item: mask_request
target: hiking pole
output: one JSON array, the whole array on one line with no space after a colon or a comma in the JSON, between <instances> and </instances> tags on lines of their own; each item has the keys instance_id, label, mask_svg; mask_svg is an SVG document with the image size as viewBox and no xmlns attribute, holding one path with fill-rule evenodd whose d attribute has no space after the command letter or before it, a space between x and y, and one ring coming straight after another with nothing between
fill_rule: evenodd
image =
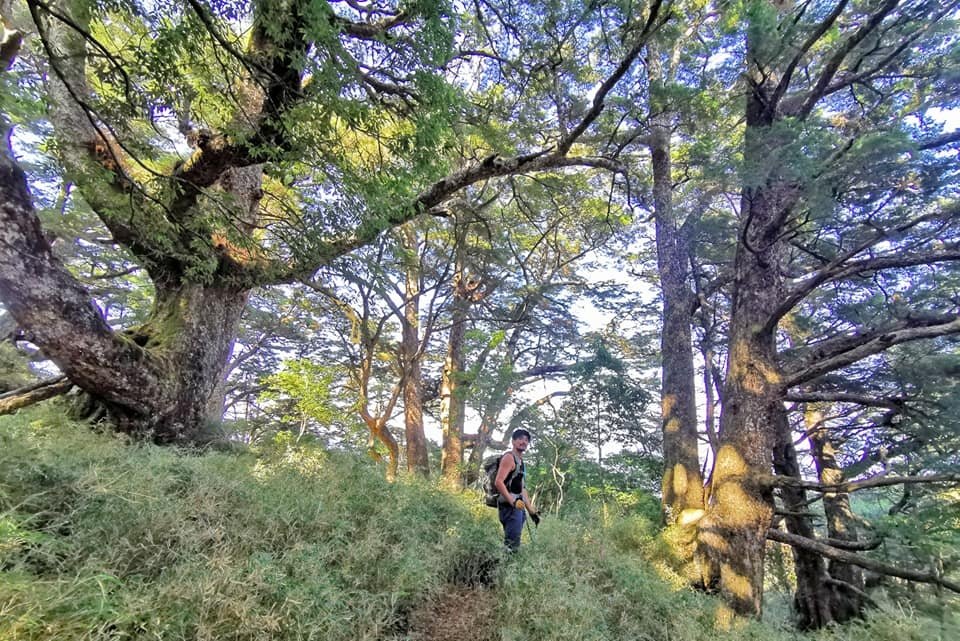
<instances>
[{"instance_id":1,"label":"hiking pole","mask_svg":"<svg viewBox=\"0 0 960 641\"><path fill-rule=\"evenodd\" d=\"M524 518L528 532L528 535L532 544L536 541L533 533L533 529L530 527L530 523L529 512L527 512L525 519Z\"/></svg>"}]
</instances>

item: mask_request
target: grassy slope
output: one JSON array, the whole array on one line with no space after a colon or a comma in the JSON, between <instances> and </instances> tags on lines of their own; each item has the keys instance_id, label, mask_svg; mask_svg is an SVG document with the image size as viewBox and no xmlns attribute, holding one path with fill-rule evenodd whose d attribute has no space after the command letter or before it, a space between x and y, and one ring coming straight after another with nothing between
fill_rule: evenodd
<instances>
[{"instance_id":1,"label":"grassy slope","mask_svg":"<svg viewBox=\"0 0 960 641\"><path fill-rule=\"evenodd\" d=\"M54 407L0 419L0 641L97 639L324 640L411 638L410 620L428 610L451 583L469 584L497 567L497 606L490 614L497 636L505 640L624 639L679 641L738 639L921 640L960 638L948 622L879 613L866 623L803 638L780 625L740 624L729 630L717 623L718 602L680 587L646 558L657 553L654 528L642 519L547 519L519 556L503 559L495 514L471 495L452 496L423 483L386 484L374 468L355 459L289 447L261 453L184 455L168 449L130 445L58 419Z\"/></svg>"}]
</instances>

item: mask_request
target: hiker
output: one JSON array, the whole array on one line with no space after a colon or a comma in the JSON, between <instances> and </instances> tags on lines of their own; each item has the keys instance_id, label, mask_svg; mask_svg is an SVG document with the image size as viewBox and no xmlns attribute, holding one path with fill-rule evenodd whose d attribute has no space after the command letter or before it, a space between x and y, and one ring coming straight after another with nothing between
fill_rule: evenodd
<instances>
[{"instance_id":1,"label":"hiker","mask_svg":"<svg viewBox=\"0 0 960 641\"><path fill-rule=\"evenodd\" d=\"M501 456L494 485L499 495L498 503L499 519L503 526L505 535L505 544L511 552L519 548L522 529L528 511L535 524L539 524L539 516L534 509L525 486L525 470L523 460L524 453L529 446L531 437L528 431L522 428L514 431L512 435L512 449Z\"/></svg>"}]
</instances>

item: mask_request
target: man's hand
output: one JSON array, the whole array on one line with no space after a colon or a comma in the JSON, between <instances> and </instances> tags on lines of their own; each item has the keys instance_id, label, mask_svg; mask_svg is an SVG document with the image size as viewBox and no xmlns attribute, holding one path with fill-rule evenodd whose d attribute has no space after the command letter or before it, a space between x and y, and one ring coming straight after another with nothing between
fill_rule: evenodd
<instances>
[{"instance_id":1,"label":"man's hand","mask_svg":"<svg viewBox=\"0 0 960 641\"><path fill-rule=\"evenodd\" d=\"M523 501L523 500L518 498L514 503L514 507L518 509L523 510L525 509L525 505Z\"/></svg>"}]
</instances>

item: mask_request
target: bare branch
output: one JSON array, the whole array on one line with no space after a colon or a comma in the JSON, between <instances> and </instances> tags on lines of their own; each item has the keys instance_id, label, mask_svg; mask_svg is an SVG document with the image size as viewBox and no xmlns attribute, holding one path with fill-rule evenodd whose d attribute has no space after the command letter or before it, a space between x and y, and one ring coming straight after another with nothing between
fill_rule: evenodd
<instances>
[{"instance_id":1,"label":"bare branch","mask_svg":"<svg viewBox=\"0 0 960 641\"><path fill-rule=\"evenodd\" d=\"M652 34L669 19L669 13L662 18L658 17L662 4L661 0L655 0L651 5L648 18L634 46L624 57L613 73L601 84L594 96L591 108L583 118L557 146L556 153L561 156L566 155L572 146L603 111L605 98L627 72L646 45L647 41Z\"/></svg>"},{"instance_id":2,"label":"bare branch","mask_svg":"<svg viewBox=\"0 0 960 641\"><path fill-rule=\"evenodd\" d=\"M825 342L812 348L810 356L804 358L800 366L786 371L782 379L783 390L793 387L854 363L867 357L884 351L896 344L960 333L960 315L950 314L931 319L908 319L900 322L893 326L853 336L844 336L834 340Z\"/></svg>"},{"instance_id":3,"label":"bare branch","mask_svg":"<svg viewBox=\"0 0 960 641\"><path fill-rule=\"evenodd\" d=\"M810 392L790 392L785 395L784 400L791 402L808 403L812 402L847 403L852 403L865 406L882 407L894 410L902 410L908 399L903 397L893 398L880 398L863 394L843 392L825 392L814 391Z\"/></svg>"},{"instance_id":4,"label":"bare branch","mask_svg":"<svg viewBox=\"0 0 960 641\"><path fill-rule=\"evenodd\" d=\"M766 475L757 478L759 482L769 487L789 487L822 492L841 492L850 493L859 490L900 485L915 484L946 483L955 484L960 483L960 474L940 474L921 476L901 476L879 475L856 481L849 481L833 484L825 484L814 481L808 481L797 477L776 475Z\"/></svg>"},{"instance_id":5,"label":"bare branch","mask_svg":"<svg viewBox=\"0 0 960 641\"><path fill-rule=\"evenodd\" d=\"M922 142L919 147L920 150L928 150L937 149L960 141L960 130L958 130L953 132L929 139Z\"/></svg>"},{"instance_id":6,"label":"bare branch","mask_svg":"<svg viewBox=\"0 0 960 641\"><path fill-rule=\"evenodd\" d=\"M66 376L60 376L56 378L20 388L0 395L0 415L9 414L17 410L47 399L61 395L69 391L73 384Z\"/></svg>"}]
</instances>

